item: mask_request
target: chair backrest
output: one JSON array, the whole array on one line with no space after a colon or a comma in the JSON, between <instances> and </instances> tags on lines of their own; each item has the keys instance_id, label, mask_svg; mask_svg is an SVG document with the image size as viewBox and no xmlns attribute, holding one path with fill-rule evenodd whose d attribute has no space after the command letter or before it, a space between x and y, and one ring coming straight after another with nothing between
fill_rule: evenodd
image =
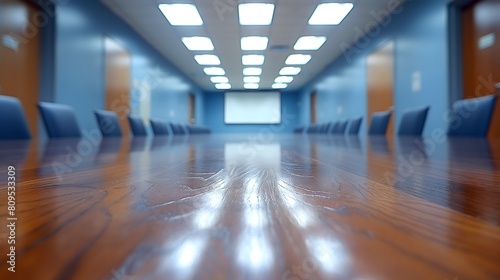
<instances>
[{"instance_id":1,"label":"chair backrest","mask_svg":"<svg viewBox=\"0 0 500 280\"><path fill-rule=\"evenodd\" d=\"M12 97L8 96L0 95L0 140L15 139L30 139L31 136L23 109L19 99Z\"/></svg>"},{"instance_id":2,"label":"chair backrest","mask_svg":"<svg viewBox=\"0 0 500 280\"><path fill-rule=\"evenodd\" d=\"M142 119L143 118L131 116L129 114L128 118L131 130L133 135L136 136L147 136L147 133L146 128Z\"/></svg>"},{"instance_id":3,"label":"chair backrest","mask_svg":"<svg viewBox=\"0 0 500 280\"><path fill-rule=\"evenodd\" d=\"M71 106L61 104L42 102L38 102L38 108L42 117L47 133L49 138L60 138L81 137L81 131L76 119L76 116L74 110Z\"/></svg>"},{"instance_id":4,"label":"chair backrest","mask_svg":"<svg viewBox=\"0 0 500 280\"><path fill-rule=\"evenodd\" d=\"M184 135L186 133L183 128L182 125L178 124L170 123L171 130L174 135Z\"/></svg>"},{"instance_id":5,"label":"chair backrest","mask_svg":"<svg viewBox=\"0 0 500 280\"><path fill-rule=\"evenodd\" d=\"M167 123L163 121L155 119L150 119L151 127L154 134L155 135L168 135L169 133Z\"/></svg>"},{"instance_id":6,"label":"chair backrest","mask_svg":"<svg viewBox=\"0 0 500 280\"><path fill-rule=\"evenodd\" d=\"M398 135L419 136L422 134L425 124L429 109L429 106L425 106L427 107L414 108L406 110L403 115L398 131Z\"/></svg>"},{"instance_id":7,"label":"chair backrest","mask_svg":"<svg viewBox=\"0 0 500 280\"><path fill-rule=\"evenodd\" d=\"M452 109L448 133L448 136L456 136L479 137L486 137L489 129L496 101L496 94L487 96L456 101Z\"/></svg>"},{"instance_id":8,"label":"chair backrest","mask_svg":"<svg viewBox=\"0 0 500 280\"><path fill-rule=\"evenodd\" d=\"M355 135L359 134L359 132L362 122L363 118L361 116L360 118L352 119L350 122L349 129L348 127L347 134L351 135Z\"/></svg>"},{"instance_id":9,"label":"chair backrest","mask_svg":"<svg viewBox=\"0 0 500 280\"><path fill-rule=\"evenodd\" d=\"M338 121L336 122L331 122L329 126L328 133L329 134L335 134L338 129L339 122Z\"/></svg>"},{"instance_id":10,"label":"chair backrest","mask_svg":"<svg viewBox=\"0 0 500 280\"><path fill-rule=\"evenodd\" d=\"M98 124L99 128L104 138L105 137L121 137L122 133L117 114L115 112L111 111L100 110L96 110L94 111Z\"/></svg>"},{"instance_id":11,"label":"chair backrest","mask_svg":"<svg viewBox=\"0 0 500 280\"><path fill-rule=\"evenodd\" d=\"M385 135L386 133L389 122L391 116L391 112L389 111L385 111L383 112L379 112L373 113L371 122L369 130L369 134L372 135Z\"/></svg>"},{"instance_id":12,"label":"chair backrest","mask_svg":"<svg viewBox=\"0 0 500 280\"><path fill-rule=\"evenodd\" d=\"M344 134L347 126L347 120L341 120L343 121L338 121L335 126L332 130L331 134Z\"/></svg>"}]
</instances>

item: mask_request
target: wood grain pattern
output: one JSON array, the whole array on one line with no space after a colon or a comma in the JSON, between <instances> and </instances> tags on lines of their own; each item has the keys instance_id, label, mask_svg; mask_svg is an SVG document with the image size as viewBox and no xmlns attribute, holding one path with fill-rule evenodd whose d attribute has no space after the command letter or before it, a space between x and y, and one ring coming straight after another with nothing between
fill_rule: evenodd
<instances>
[{"instance_id":1,"label":"wood grain pattern","mask_svg":"<svg viewBox=\"0 0 500 280\"><path fill-rule=\"evenodd\" d=\"M18 167L17 208L17 271L14 275L6 270L5 227L0 228L0 279L419 279L500 279L500 173L499 142L473 139L349 138L318 135L283 135L263 140L253 135L201 135L191 137L115 139L96 142L91 139L73 140L55 140L43 143L0 142L0 202L6 204L6 166L11 165ZM39 149L40 157L34 161L28 156L32 149ZM0 207L0 219L3 223L7 218L6 207Z\"/></svg>"}]
</instances>

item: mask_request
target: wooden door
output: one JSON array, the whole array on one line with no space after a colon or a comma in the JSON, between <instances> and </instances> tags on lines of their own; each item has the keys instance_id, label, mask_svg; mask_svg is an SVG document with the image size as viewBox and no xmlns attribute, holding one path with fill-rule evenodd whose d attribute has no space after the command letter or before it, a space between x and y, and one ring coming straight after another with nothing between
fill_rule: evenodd
<instances>
[{"instance_id":1,"label":"wooden door","mask_svg":"<svg viewBox=\"0 0 500 280\"><path fill-rule=\"evenodd\" d=\"M500 1L496 0L484 0L476 1L463 9L462 14L463 58L463 64L464 98L471 98L488 95L495 94L497 90L494 86L500 82ZM498 98L489 133L489 137L500 137L500 100Z\"/></svg>"},{"instance_id":2,"label":"wooden door","mask_svg":"<svg viewBox=\"0 0 500 280\"><path fill-rule=\"evenodd\" d=\"M393 70L394 60L393 56L394 46L392 40L379 49L373 52L367 56L366 66L367 68L367 115L368 123L367 127L368 129L371 122L371 117L374 112L386 111L393 109ZM394 136L394 121L395 117L394 114L391 118L387 131L388 136Z\"/></svg>"},{"instance_id":3,"label":"wooden door","mask_svg":"<svg viewBox=\"0 0 500 280\"><path fill-rule=\"evenodd\" d=\"M316 113L317 107L317 93L315 90L312 94L311 92L310 104L311 108L311 114L310 118L311 120L311 124L316 124L317 120L317 111Z\"/></svg>"},{"instance_id":4,"label":"wooden door","mask_svg":"<svg viewBox=\"0 0 500 280\"><path fill-rule=\"evenodd\" d=\"M130 129L127 118L130 111L130 70L131 58L129 52L120 44L109 37L105 39L105 56L106 78L106 109L117 113L122 131L124 136L130 136Z\"/></svg>"},{"instance_id":5,"label":"wooden door","mask_svg":"<svg viewBox=\"0 0 500 280\"><path fill-rule=\"evenodd\" d=\"M189 97L189 122L190 124L194 124L196 123L195 110L195 96L192 94L190 94Z\"/></svg>"},{"instance_id":6,"label":"wooden door","mask_svg":"<svg viewBox=\"0 0 500 280\"><path fill-rule=\"evenodd\" d=\"M37 104L39 97L39 69L40 41L39 28L31 21L39 9L25 1L17 0L0 0L0 94L17 97L21 102L24 108L30 131L34 139L38 134L38 117Z\"/></svg>"}]
</instances>

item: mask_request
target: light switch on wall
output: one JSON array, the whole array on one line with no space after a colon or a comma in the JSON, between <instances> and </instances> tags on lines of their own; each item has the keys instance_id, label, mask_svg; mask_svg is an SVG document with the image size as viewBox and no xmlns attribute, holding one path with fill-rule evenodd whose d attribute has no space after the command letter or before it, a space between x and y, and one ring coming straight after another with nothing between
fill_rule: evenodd
<instances>
[{"instance_id":1,"label":"light switch on wall","mask_svg":"<svg viewBox=\"0 0 500 280\"><path fill-rule=\"evenodd\" d=\"M337 114L339 115L343 113L343 107L342 106L338 106L337 109Z\"/></svg>"},{"instance_id":2,"label":"light switch on wall","mask_svg":"<svg viewBox=\"0 0 500 280\"><path fill-rule=\"evenodd\" d=\"M421 89L421 72L419 71L417 71L413 73L412 78L412 91L415 93L420 91Z\"/></svg>"}]
</instances>

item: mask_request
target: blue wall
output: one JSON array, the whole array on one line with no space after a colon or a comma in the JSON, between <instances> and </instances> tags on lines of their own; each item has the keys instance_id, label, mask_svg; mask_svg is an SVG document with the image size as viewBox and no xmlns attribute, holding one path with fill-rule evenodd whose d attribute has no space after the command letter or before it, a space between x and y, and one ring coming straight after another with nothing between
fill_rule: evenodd
<instances>
[{"instance_id":1,"label":"blue wall","mask_svg":"<svg viewBox=\"0 0 500 280\"><path fill-rule=\"evenodd\" d=\"M267 132L279 133L292 132L297 125L299 120L299 115L298 111L299 105L299 95L295 92L281 92L281 107L282 111L281 118L281 124L277 125L228 125L224 123L224 93L218 92L206 92L204 98L205 114L204 118L205 124L211 128L213 132L218 133L269 133Z\"/></svg>"},{"instance_id":2,"label":"blue wall","mask_svg":"<svg viewBox=\"0 0 500 280\"><path fill-rule=\"evenodd\" d=\"M151 117L183 123L188 123L188 96L190 92L197 96L197 107L196 116L199 124L203 124L203 92L179 71L156 50L119 18L97 0L58 1L53 38L55 42L55 51L53 65L45 65L45 70L54 72L53 98L44 98L51 101L70 105L75 108L78 121L82 129L88 130L98 128L93 115L93 109L104 108L105 104L105 75L104 46L105 38L109 36L120 43L128 49L132 57L131 70L131 109L138 108L139 92L137 85L147 81L151 90Z\"/></svg>"},{"instance_id":3,"label":"blue wall","mask_svg":"<svg viewBox=\"0 0 500 280\"><path fill-rule=\"evenodd\" d=\"M345 118L364 116L362 131L366 131L366 56L390 40L394 40L394 95L396 123L396 128L400 121L402 113L407 108L426 105L431 106L424 134L429 136L435 128L445 129L447 125L443 116L448 108L449 104L448 31L448 0L421 0L417 1L409 1L395 11L390 18L371 34L361 38L361 40L325 69L325 71L301 90L300 124L310 124L310 93L317 89L318 122L325 122ZM421 73L421 91L413 93L411 89L412 75L417 71ZM344 111L337 111L341 106Z\"/></svg>"}]
</instances>

